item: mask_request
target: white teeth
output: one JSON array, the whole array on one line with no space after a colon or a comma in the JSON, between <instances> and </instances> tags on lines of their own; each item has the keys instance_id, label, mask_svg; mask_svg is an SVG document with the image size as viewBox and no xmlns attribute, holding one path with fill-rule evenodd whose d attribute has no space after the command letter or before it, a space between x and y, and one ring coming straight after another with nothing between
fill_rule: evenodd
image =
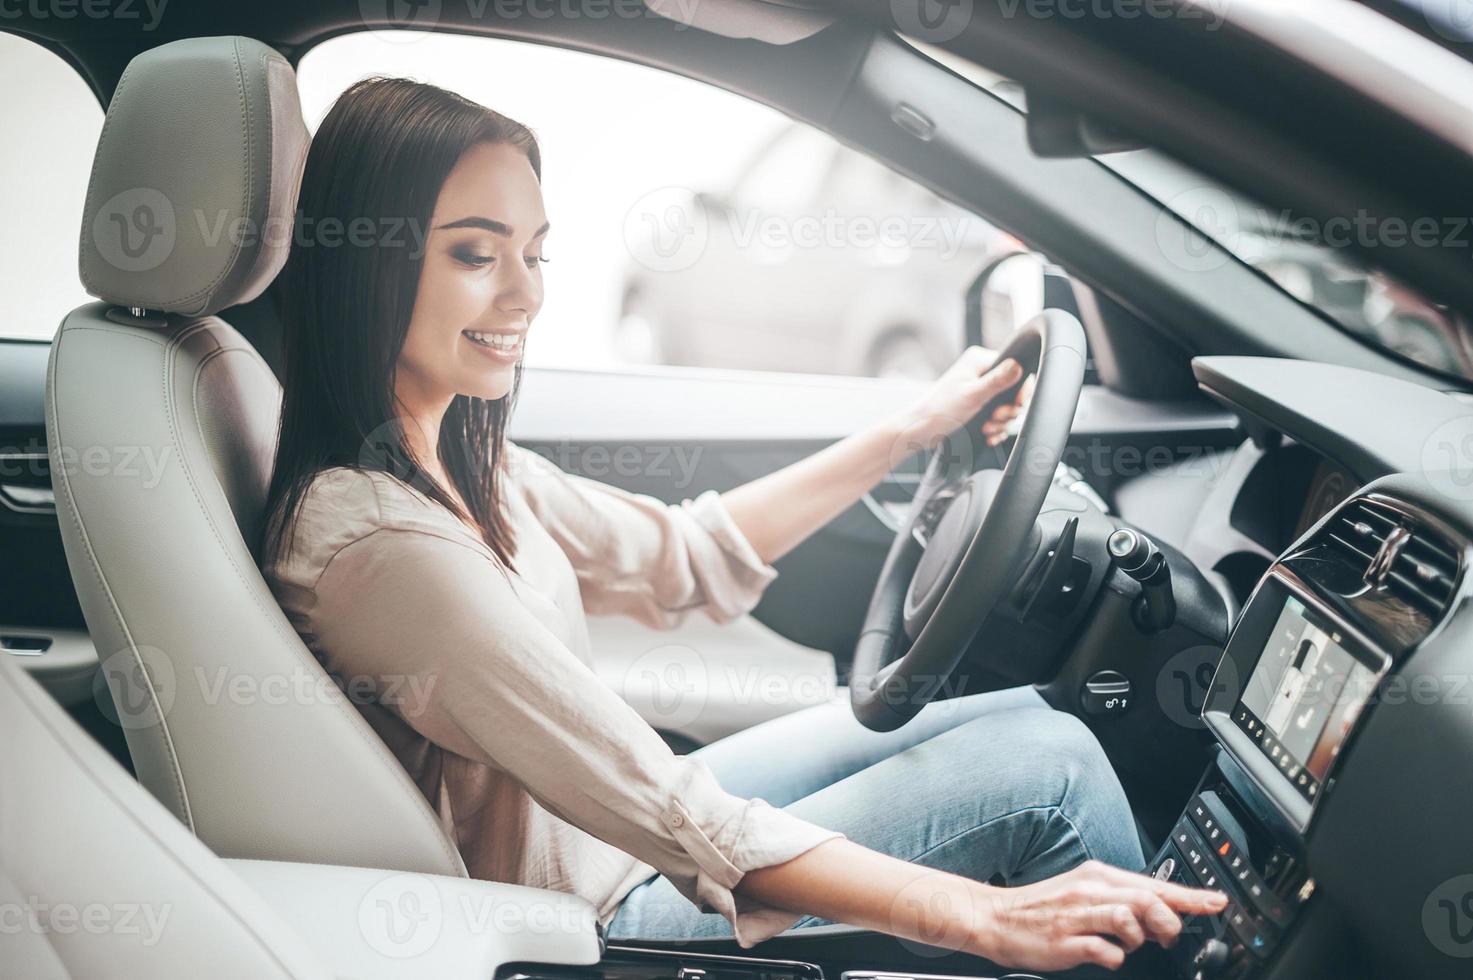
<instances>
[{"instance_id":1,"label":"white teeth","mask_svg":"<svg viewBox=\"0 0 1473 980\"><path fill-rule=\"evenodd\" d=\"M518 350L522 341L522 334L505 334L464 331L465 335L474 342L481 345L508 352Z\"/></svg>"}]
</instances>

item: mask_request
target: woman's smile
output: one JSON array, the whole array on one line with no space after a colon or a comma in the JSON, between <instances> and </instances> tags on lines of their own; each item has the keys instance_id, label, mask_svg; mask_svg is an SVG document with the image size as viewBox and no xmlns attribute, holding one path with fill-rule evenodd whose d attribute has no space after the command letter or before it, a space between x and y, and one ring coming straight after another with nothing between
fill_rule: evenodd
<instances>
[{"instance_id":1,"label":"woman's smile","mask_svg":"<svg viewBox=\"0 0 1473 980\"><path fill-rule=\"evenodd\" d=\"M485 332L466 330L461 334L482 353L501 363L515 363L520 357L523 351L525 332Z\"/></svg>"}]
</instances>

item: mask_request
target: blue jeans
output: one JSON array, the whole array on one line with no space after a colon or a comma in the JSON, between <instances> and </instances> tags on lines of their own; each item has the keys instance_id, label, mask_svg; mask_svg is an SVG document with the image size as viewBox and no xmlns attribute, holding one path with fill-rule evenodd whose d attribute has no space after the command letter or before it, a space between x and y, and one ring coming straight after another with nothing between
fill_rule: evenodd
<instances>
[{"instance_id":1,"label":"blue jeans","mask_svg":"<svg viewBox=\"0 0 1473 980\"><path fill-rule=\"evenodd\" d=\"M1032 688L1016 688L931 703L898 732L876 733L861 726L844 703L825 704L784 716L720 740L697 751L727 791L744 798L758 797L867 847L915 863L984 881L1013 885L1043 880L1092 858L1139 872L1144 858L1129 805L1110 764L1092 733L1075 717L1049 708ZM610 939L673 939L732 936L730 925L720 914L701 912L660 875L633 888L608 925ZM829 924L827 920L805 915L793 928Z\"/></svg>"}]
</instances>

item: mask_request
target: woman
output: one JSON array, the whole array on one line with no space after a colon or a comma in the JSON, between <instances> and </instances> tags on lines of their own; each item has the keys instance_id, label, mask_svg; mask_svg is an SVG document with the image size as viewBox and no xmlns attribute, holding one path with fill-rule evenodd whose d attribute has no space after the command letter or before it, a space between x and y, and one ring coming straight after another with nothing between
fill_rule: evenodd
<instances>
[{"instance_id":1,"label":"woman","mask_svg":"<svg viewBox=\"0 0 1473 980\"><path fill-rule=\"evenodd\" d=\"M591 669L584 613L619 613L668 629L697 609L719 623L746 613L777 573L771 564L878 482L904 439L934 442L1019 378L1016 363L989 370L987 353L971 349L910 409L749 485L672 505L566 473L505 438L528 331L541 306L545 235L538 143L525 127L451 93L404 79L367 79L344 92L320 126L305 166L295 243L283 279L287 329L283 419L262 555L274 591L315 653L357 702L429 799L475 877L568 891L588 898L613 937L733 934L746 947L792 925L832 920L970 951L1010 966L1047 970L1090 961L1114 968L1143 941L1173 942L1183 912L1216 911L1225 899L1136 875L1143 860L1125 798L1099 747L1075 719L1046 709L1032 691L1002 692L933 705L897 734L862 731L839 705L794 715L679 757ZM326 229L352 226L409 228L395 240L326 239Z\"/></svg>"}]
</instances>

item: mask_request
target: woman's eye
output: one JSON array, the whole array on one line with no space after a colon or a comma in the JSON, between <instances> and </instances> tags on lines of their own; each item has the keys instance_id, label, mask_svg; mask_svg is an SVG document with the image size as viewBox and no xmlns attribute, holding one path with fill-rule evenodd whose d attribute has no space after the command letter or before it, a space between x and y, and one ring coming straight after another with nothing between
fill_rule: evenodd
<instances>
[{"instance_id":1,"label":"woman's eye","mask_svg":"<svg viewBox=\"0 0 1473 980\"><path fill-rule=\"evenodd\" d=\"M480 267L488 265L493 262L495 257L490 255L484 255L470 251L458 250L453 253L455 258L464 264L474 267Z\"/></svg>"},{"instance_id":2,"label":"woman's eye","mask_svg":"<svg viewBox=\"0 0 1473 980\"><path fill-rule=\"evenodd\" d=\"M530 256L526 258L526 262L529 268L534 268L539 264L550 262L550 259L540 256Z\"/></svg>"}]
</instances>

